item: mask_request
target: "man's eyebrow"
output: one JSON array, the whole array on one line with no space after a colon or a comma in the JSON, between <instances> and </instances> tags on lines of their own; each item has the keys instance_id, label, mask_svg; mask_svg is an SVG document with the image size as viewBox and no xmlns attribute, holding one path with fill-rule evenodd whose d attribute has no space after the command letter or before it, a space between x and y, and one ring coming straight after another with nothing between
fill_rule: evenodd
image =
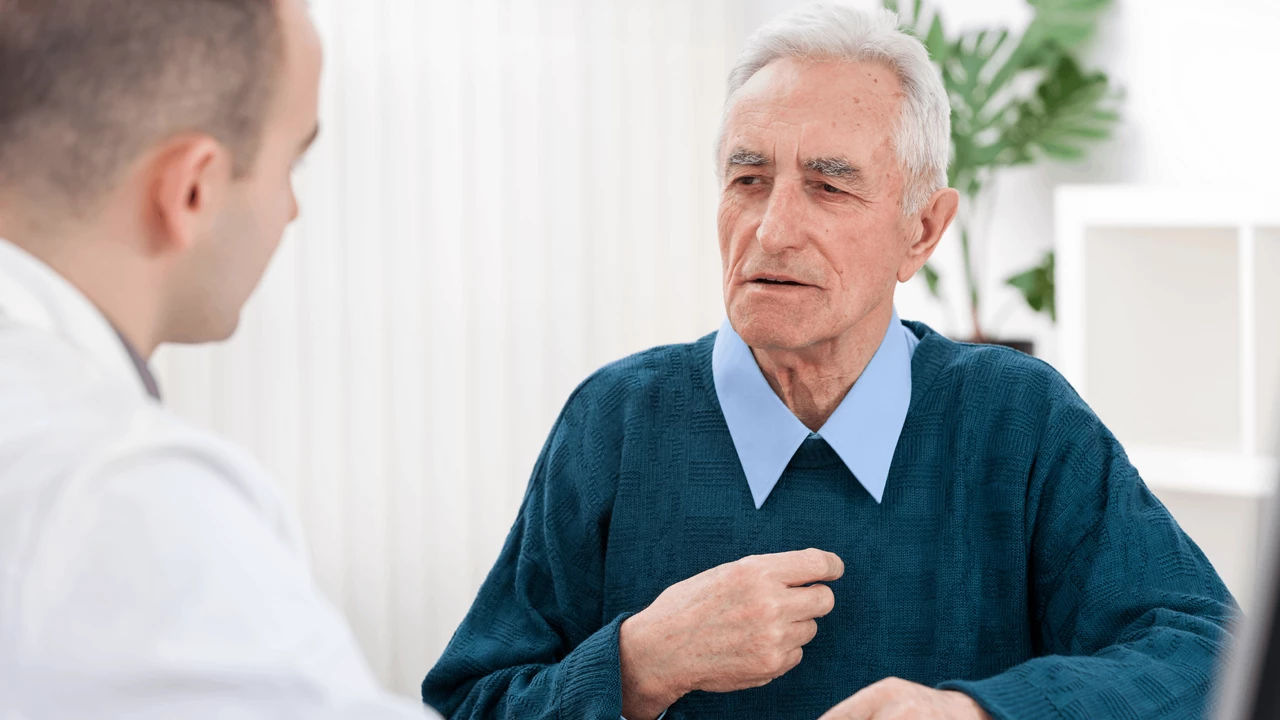
<instances>
[{"instance_id":1,"label":"man's eyebrow","mask_svg":"<svg viewBox=\"0 0 1280 720\"><path fill-rule=\"evenodd\" d=\"M298 154L300 155L306 152L316 140L319 134L319 125L317 124L303 142L299 146Z\"/></svg>"},{"instance_id":2,"label":"man's eyebrow","mask_svg":"<svg viewBox=\"0 0 1280 720\"><path fill-rule=\"evenodd\" d=\"M755 167L772 165L771 160L760 152L737 147L729 156L726 162L726 171L730 168L737 166L748 166Z\"/></svg>"},{"instance_id":3,"label":"man's eyebrow","mask_svg":"<svg viewBox=\"0 0 1280 720\"><path fill-rule=\"evenodd\" d=\"M809 159L803 163L805 168L819 173L826 177L841 178L856 178L860 173L859 169L843 157L821 157Z\"/></svg>"}]
</instances>

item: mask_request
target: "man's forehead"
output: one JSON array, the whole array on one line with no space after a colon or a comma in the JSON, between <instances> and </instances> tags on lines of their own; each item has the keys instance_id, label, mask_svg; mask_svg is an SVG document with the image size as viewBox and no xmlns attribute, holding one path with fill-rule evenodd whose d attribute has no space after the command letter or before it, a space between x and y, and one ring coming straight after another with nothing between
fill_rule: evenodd
<instances>
[{"instance_id":1,"label":"man's forehead","mask_svg":"<svg viewBox=\"0 0 1280 720\"><path fill-rule=\"evenodd\" d=\"M787 126L808 126L808 130L878 131L890 127L898 116L904 94L896 74L879 62L818 61L784 58L768 64L749 79L732 97L726 116L726 131L735 128L785 131Z\"/></svg>"},{"instance_id":2,"label":"man's forehead","mask_svg":"<svg viewBox=\"0 0 1280 720\"><path fill-rule=\"evenodd\" d=\"M736 93L726 114L723 137L725 157L737 150L748 150L780 162L801 163L814 158L846 157L855 163L865 163L880 146L890 144L898 112L901 90L895 74L879 63L852 63L844 61L814 61L786 58L766 65Z\"/></svg>"},{"instance_id":3,"label":"man's forehead","mask_svg":"<svg viewBox=\"0 0 1280 720\"><path fill-rule=\"evenodd\" d=\"M770 62L755 73L735 92L732 102L747 106L770 105L806 108L857 106L867 104L881 104L896 105L905 94L895 70L884 63L876 61L857 61L784 57Z\"/></svg>"}]
</instances>

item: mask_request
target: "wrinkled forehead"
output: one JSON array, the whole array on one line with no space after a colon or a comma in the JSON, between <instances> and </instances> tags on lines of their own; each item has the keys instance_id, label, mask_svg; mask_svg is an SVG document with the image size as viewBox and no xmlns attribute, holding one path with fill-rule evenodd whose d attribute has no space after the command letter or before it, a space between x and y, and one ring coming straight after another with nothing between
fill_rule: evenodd
<instances>
[{"instance_id":1,"label":"wrinkled forehead","mask_svg":"<svg viewBox=\"0 0 1280 720\"><path fill-rule=\"evenodd\" d=\"M755 74L731 97L727 108L718 151L720 163L724 162L726 153L743 148L783 156L793 152L803 156L856 156L863 162L869 162L886 148L891 149L904 95L896 73L883 63L783 58L770 63Z\"/></svg>"}]
</instances>

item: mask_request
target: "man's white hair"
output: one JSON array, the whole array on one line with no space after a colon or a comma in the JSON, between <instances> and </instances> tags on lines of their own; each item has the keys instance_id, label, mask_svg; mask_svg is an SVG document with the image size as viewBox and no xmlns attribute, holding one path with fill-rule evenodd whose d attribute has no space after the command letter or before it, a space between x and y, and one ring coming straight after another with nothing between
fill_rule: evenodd
<instances>
[{"instance_id":1,"label":"man's white hair","mask_svg":"<svg viewBox=\"0 0 1280 720\"><path fill-rule=\"evenodd\" d=\"M899 29L897 15L886 9L868 13L848 6L820 2L801 7L764 25L749 37L729 76L726 115L735 94L754 74L769 63L787 57L882 63L895 72L905 93L893 139L895 150L904 174L902 209L905 214L917 212L935 191L947 186L947 169L950 153L950 105L940 74L929 58L921 41ZM718 152L722 150L724 121L722 117Z\"/></svg>"}]
</instances>

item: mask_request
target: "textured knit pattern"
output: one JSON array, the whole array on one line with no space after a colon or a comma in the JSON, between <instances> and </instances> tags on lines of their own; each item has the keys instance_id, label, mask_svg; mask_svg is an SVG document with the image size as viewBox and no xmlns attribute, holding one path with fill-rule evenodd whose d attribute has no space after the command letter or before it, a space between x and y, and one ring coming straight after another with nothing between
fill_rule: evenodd
<instances>
[{"instance_id":1,"label":"textured knit pattern","mask_svg":"<svg viewBox=\"0 0 1280 720\"><path fill-rule=\"evenodd\" d=\"M1115 439L1064 380L1044 363L1006 348L957 345L917 323L906 323L922 340L913 357L913 394L882 504L876 504L823 440L806 440L761 509L755 509L714 391L710 366L713 335L687 345L656 348L608 366L587 379L569 398L535 467L519 516L474 605L423 685L424 700L452 718L618 718L621 706L617 626L675 582L746 555L815 547L838 553L846 564L845 577L831 584L837 603L795 669L764 687L725 694L694 692L673 705L666 718L813 718L868 684L889 676L966 691L996 718L1155 719L1200 717L1234 602L1206 558L1145 487Z\"/></svg>"}]
</instances>

